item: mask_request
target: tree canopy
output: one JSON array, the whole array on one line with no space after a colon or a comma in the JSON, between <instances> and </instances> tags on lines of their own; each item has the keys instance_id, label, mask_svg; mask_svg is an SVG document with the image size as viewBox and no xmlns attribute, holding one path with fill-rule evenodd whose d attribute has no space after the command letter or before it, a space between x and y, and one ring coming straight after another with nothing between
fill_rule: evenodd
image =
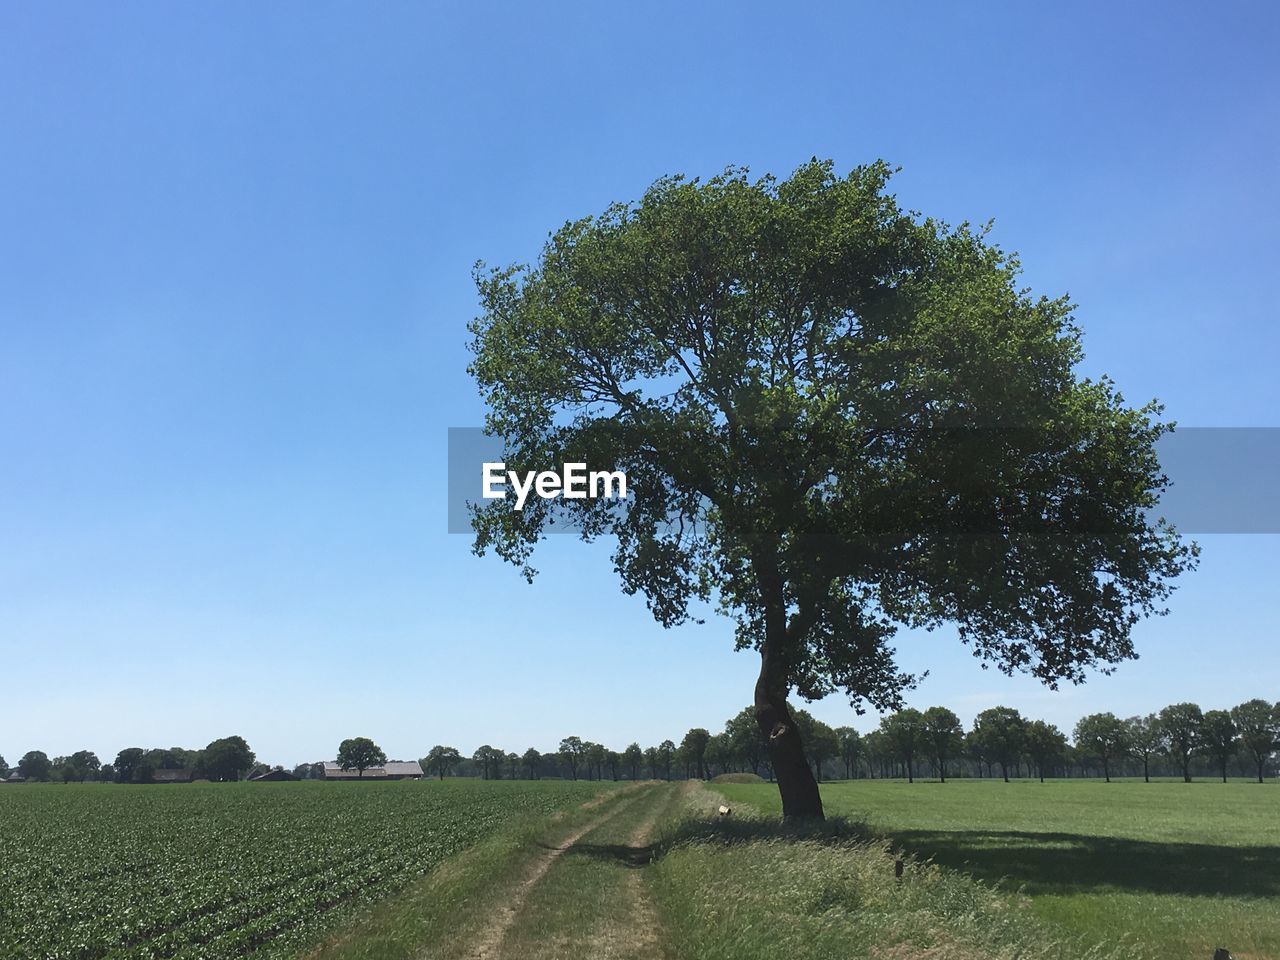
<instances>
[{"instance_id":1,"label":"tree canopy","mask_svg":"<svg viewBox=\"0 0 1280 960\"><path fill-rule=\"evenodd\" d=\"M895 667L890 641L897 628L954 624L977 655L1007 671L1026 670L1048 683L1075 681L1134 655L1130 629L1141 616L1162 612L1174 578L1194 563L1194 549L1150 513L1166 484L1152 447L1167 429L1156 404L1128 407L1109 380L1078 377L1081 341L1067 298L1034 297L1019 285L1019 262L966 224L955 228L901 209L887 189L891 169L877 162L838 177L831 163L814 160L782 181L733 169L708 181L662 178L642 198L566 224L550 237L536 265L476 270L483 313L471 324L474 375L488 404L487 429L504 440L506 465L520 471L577 461L627 472L628 499L532 499L518 512L505 500L491 500L474 515L477 552L492 549L533 576L530 552L552 523L571 518L585 539L615 535L614 563L626 592L643 594L656 620L669 627L690 620L693 601L713 600L737 622L737 645L762 654L754 710L768 740L787 815L821 815L821 805L786 703L789 691L814 699L838 689L877 708L895 708L914 679Z\"/></svg>"},{"instance_id":2,"label":"tree canopy","mask_svg":"<svg viewBox=\"0 0 1280 960\"><path fill-rule=\"evenodd\" d=\"M43 751L33 750L22 756L17 765L18 772L23 777L30 780L48 780L52 771L52 763L48 757Z\"/></svg>"},{"instance_id":3,"label":"tree canopy","mask_svg":"<svg viewBox=\"0 0 1280 960\"><path fill-rule=\"evenodd\" d=\"M200 757L201 772L212 780L226 781L239 779L252 768L255 760L254 752L242 737L234 735L213 741L206 746Z\"/></svg>"},{"instance_id":4,"label":"tree canopy","mask_svg":"<svg viewBox=\"0 0 1280 960\"><path fill-rule=\"evenodd\" d=\"M1074 730L1074 736L1077 746L1101 760L1106 781L1110 783L1110 763L1112 759L1124 753L1127 749L1125 724L1114 713L1106 712L1085 716L1078 721Z\"/></svg>"},{"instance_id":5,"label":"tree canopy","mask_svg":"<svg viewBox=\"0 0 1280 960\"><path fill-rule=\"evenodd\" d=\"M945 782L947 761L958 753L963 744L964 731L959 719L955 713L946 707L934 706L925 710L921 718L923 740L937 766L940 778Z\"/></svg>"},{"instance_id":6,"label":"tree canopy","mask_svg":"<svg viewBox=\"0 0 1280 960\"><path fill-rule=\"evenodd\" d=\"M1275 750L1280 747L1280 703L1273 705L1262 699L1252 699L1231 709L1231 717L1237 727L1242 745L1256 763L1258 781L1263 783L1265 763Z\"/></svg>"},{"instance_id":7,"label":"tree canopy","mask_svg":"<svg viewBox=\"0 0 1280 960\"><path fill-rule=\"evenodd\" d=\"M429 773L436 773L441 780L453 770L462 760L461 753L455 748L450 746L436 745L431 748L423 764Z\"/></svg>"},{"instance_id":8,"label":"tree canopy","mask_svg":"<svg viewBox=\"0 0 1280 960\"><path fill-rule=\"evenodd\" d=\"M1163 736L1163 744L1169 755L1177 761L1185 782L1191 782L1190 761L1192 754L1201 747L1201 732L1204 716L1199 706L1193 703L1185 702L1167 706L1158 713L1158 720Z\"/></svg>"},{"instance_id":9,"label":"tree canopy","mask_svg":"<svg viewBox=\"0 0 1280 960\"><path fill-rule=\"evenodd\" d=\"M343 770L357 769L358 776L362 778L365 770L386 763L387 757L384 751L370 739L365 737L357 737L343 740L339 746L336 761Z\"/></svg>"}]
</instances>

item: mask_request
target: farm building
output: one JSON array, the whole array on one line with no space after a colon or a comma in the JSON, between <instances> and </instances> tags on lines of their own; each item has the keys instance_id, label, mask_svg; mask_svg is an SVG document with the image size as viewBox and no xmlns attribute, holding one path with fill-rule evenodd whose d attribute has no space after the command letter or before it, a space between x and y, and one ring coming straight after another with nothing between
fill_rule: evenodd
<instances>
[{"instance_id":1,"label":"farm building","mask_svg":"<svg viewBox=\"0 0 1280 960\"><path fill-rule=\"evenodd\" d=\"M194 771L190 769L161 769L152 772L151 782L159 784L162 783L190 783L194 778Z\"/></svg>"},{"instance_id":2,"label":"farm building","mask_svg":"<svg viewBox=\"0 0 1280 960\"><path fill-rule=\"evenodd\" d=\"M250 776L248 780L256 782L294 781L299 779L288 771L281 769L272 769Z\"/></svg>"},{"instance_id":3,"label":"farm building","mask_svg":"<svg viewBox=\"0 0 1280 960\"><path fill-rule=\"evenodd\" d=\"M345 770L338 763L326 761L324 765L324 780L352 780L359 779L396 780L417 779L425 776L419 761L391 761L379 766L366 768L362 778L356 769Z\"/></svg>"}]
</instances>

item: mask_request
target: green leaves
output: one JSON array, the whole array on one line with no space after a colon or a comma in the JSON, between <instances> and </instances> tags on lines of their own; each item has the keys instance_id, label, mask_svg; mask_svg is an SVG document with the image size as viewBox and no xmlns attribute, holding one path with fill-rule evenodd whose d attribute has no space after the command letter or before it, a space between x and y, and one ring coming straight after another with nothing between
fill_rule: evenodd
<instances>
[{"instance_id":1,"label":"green leaves","mask_svg":"<svg viewBox=\"0 0 1280 960\"><path fill-rule=\"evenodd\" d=\"M506 784L483 791L433 783L305 783L154 786L43 786L8 788L0 800L0 917L0 957L57 960L185 958L290 957L329 927L369 903L400 888L514 816L549 813L590 796L594 789L569 785Z\"/></svg>"},{"instance_id":2,"label":"green leaves","mask_svg":"<svg viewBox=\"0 0 1280 960\"><path fill-rule=\"evenodd\" d=\"M1081 339L1067 298L1034 297L1018 285L1018 260L990 243L985 228L953 227L902 210L887 189L891 169L879 162L837 176L831 163L813 160L782 181L733 169L706 181L660 179L639 200L565 225L549 239L536 266L477 272L482 311L472 324L473 374L489 406L488 428L506 441L506 462L518 469L545 469L569 460L626 471L635 495L622 507L597 501L545 504L515 517L495 502L475 514L476 552L493 551L525 569L538 540L557 524L572 522L584 538L616 536L614 563L626 592L640 592L664 627L683 623L693 603L712 598L737 622L739 647L769 645L785 686L813 698L839 688L880 708L894 707L913 680L895 668L889 643L897 627L954 624L975 653L1006 671L1026 670L1052 685L1134 656L1129 631L1140 617L1160 613L1176 577L1195 564L1195 549L1149 515L1166 485L1153 446L1165 430L1156 405L1129 409L1111 383L1077 377Z\"/></svg>"},{"instance_id":3,"label":"green leaves","mask_svg":"<svg viewBox=\"0 0 1280 960\"><path fill-rule=\"evenodd\" d=\"M355 769L362 772L366 769L385 763L387 759L385 752L367 737L356 737L343 740L339 747L336 759L338 764L345 770Z\"/></svg>"}]
</instances>

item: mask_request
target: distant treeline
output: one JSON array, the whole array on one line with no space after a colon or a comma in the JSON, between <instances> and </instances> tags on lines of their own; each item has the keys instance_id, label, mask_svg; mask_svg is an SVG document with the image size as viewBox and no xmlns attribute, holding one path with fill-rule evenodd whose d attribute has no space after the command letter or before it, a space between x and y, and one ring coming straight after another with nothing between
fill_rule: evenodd
<instances>
[{"instance_id":1,"label":"distant treeline","mask_svg":"<svg viewBox=\"0 0 1280 960\"><path fill-rule=\"evenodd\" d=\"M848 725L833 728L802 710L792 711L816 779L948 777L1051 777L1176 776L1189 780L1196 775L1265 777L1275 774L1276 753L1280 748L1280 706L1257 698L1228 710L1204 710L1192 703L1173 704L1154 714L1122 719L1111 713L1090 714L1075 724L1071 739L1053 724L1026 718L1011 707L994 707L979 713L968 732L949 708L905 709L884 717L876 731L863 735ZM635 742L620 752L578 737L566 737L555 752L542 753L531 747L521 755L484 744L468 759L453 747L437 746L420 762L431 774L509 778L636 779L711 778L720 774L748 772L771 779L768 752L750 707L728 720L719 734L700 727L689 730L678 744L671 739L645 749Z\"/></svg>"},{"instance_id":2,"label":"distant treeline","mask_svg":"<svg viewBox=\"0 0 1280 960\"><path fill-rule=\"evenodd\" d=\"M231 736L212 741L204 749L128 747L120 751L113 762L102 763L94 751L85 750L51 759L41 750L27 752L12 771L0 755L0 778L15 774L28 780L73 782L96 781L135 783L152 783L165 771L187 771L195 778L217 781L239 780L255 769L255 755L243 737Z\"/></svg>"},{"instance_id":3,"label":"distant treeline","mask_svg":"<svg viewBox=\"0 0 1280 960\"><path fill-rule=\"evenodd\" d=\"M1123 719L1110 712L1084 716L1068 736L1052 724L1023 717L1015 708L999 706L980 712L968 731L949 708L905 709L883 717L877 730L864 735L849 726L831 727L802 710L793 711L816 779L951 777L1142 777L1251 776L1260 781L1275 774L1280 741L1280 704L1255 698L1228 710L1202 710L1196 703L1175 703L1155 713ZM768 751L750 707L728 720L720 734L694 727L681 738L645 748L634 742L621 751L575 736L565 737L554 751L509 752L485 743L468 757L454 747L436 745L420 762L429 775L481 777L485 779L708 779L724 773L751 773L771 779ZM235 736L213 741L202 750L126 748L110 763L102 764L90 750L51 760L41 751L30 751L17 765L17 774L31 780L150 782L162 771L184 769L205 780L232 780L274 768L259 763L243 738ZM299 764L291 773L301 779L323 779L324 763ZM342 744L340 759L348 745L367 742L359 739ZM10 771L0 756L0 778ZM353 753L351 769L362 763Z\"/></svg>"}]
</instances>

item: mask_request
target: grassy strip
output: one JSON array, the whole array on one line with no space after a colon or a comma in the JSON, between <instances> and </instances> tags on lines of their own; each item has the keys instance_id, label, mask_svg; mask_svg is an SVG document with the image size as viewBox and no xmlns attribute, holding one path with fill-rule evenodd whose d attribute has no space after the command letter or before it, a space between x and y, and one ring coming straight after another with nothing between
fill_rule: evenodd
<instances>
[{"instance_id":1,"label":"grassy strip","mask_svg":"<svg viewBox=\"0 0 1280 960\"><path fill-rule=\"evenodd\" d=\"M825 960L838 956L901 960L920 957L935 960L1115 960L1134 955L1120 944L1098 945L1057 938L1015 898L997 893L967 877L918 860L907 859L901 879L896 878L893 853L885 841L869 841L860 829L838 820L809 831L788 829L778 822L739 805L731 818L716 819L712 810L721 797L704 789L693 795L683 815L669 824L651 874L652 886L679 960Z\"/></svg>"},{"instance_id":2,"label":"grassy strip","mask_svg":"<svg viewBox=\"0 0 1280 960\"><path fill-rule=\"evenodd\" d=\"M408 960L425 957L441 960L469 956L468 947L504 908L504 896L548 850L586 823L625 803L629 791L609 789L590 803L552 816L528 816L512 822L472 848L446 862L398 896L383 902L352 923L346 930L302 955L309 960Z\"/></svg>"},{"instance_id":3,"label":"grassy strip","mask_svg":"<svg viewBox=\"0 0 1280 960\"><path fill-rule=\"evenodd\" d=\"M1216 946L1225 946L1241 960L1280 959L1280 789L1269 783L1159 783L1062 780L1051 782L967 780L940 783L864 780L822 785L827 812L868 822L871 831L941 865L963 871L988 884L1027 895L1034 915L1071 935L1131 943L1134 960L1211 957ZM734 802L746 802L768 815L781 813L777 790L771 786L728 785L720 790Z\"/></svg>"},{"instance_id":4,"label":"grassy strip","mask_svg":"<svg viewBox=\"0 0 1280 960\"><path fill-rule=\"evenodd\" d=\"M642 789L637 799L578 839L553 866L534 890L504 941L503 955L528 960L558 960L565 957L586 957L595 960L659 960L663 957L662 932L643 878L653 856L652 841L656 828L670 817L678 804L682 787L654 783Z\"/></svg>"}]
</instances>

